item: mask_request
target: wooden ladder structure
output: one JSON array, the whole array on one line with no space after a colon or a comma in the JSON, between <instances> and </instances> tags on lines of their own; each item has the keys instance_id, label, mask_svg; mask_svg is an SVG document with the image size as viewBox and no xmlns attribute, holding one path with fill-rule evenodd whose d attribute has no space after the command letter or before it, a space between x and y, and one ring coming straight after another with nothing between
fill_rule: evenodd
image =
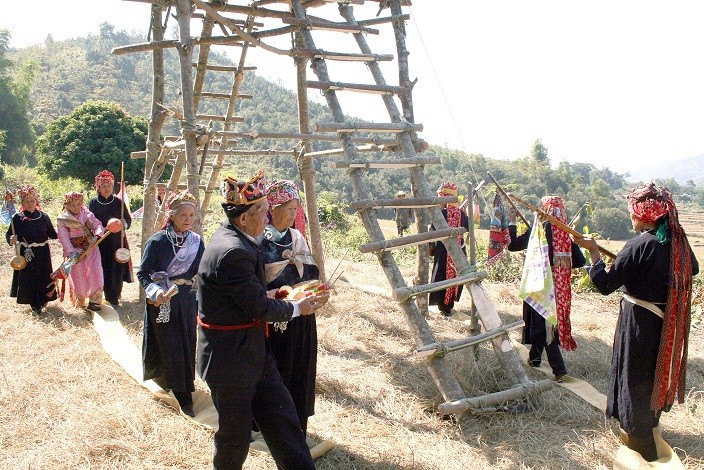
<instances>
[{"instance_id":1,"label":"wooden ladder structure","mask_svg":"<svg viewBox=\"0 0 704 470\"><path fill-rule=\"evenodd\" d=\"M409 79L404 23L409 16L402 13L403 0L374 0L380 11L390 8L391 16L359 21L354 17L352 4L364 5L365 0L352 0L337 4L342 21L333 21L310 15L309 11L331 2L323 0L261 0L237 6L224 0L171 0L176 5L181 34L180 51L181 55L183 111L182 122L182 150L172 155L164 150L168 145L156 146L156 92L147 146L145 170L145 216L155 169L166 160L175 165L168 189L176 189L184 165L188 170L188 190L204 190L200 211L205 217L212 192L218 188L220 170L227 156L290 154L296 159L304 183L312 249L319 267L323 265L317 216L312 158L343 155L345 160L336 162L336 167L346 169L351 179L355 200L349 205L358 211L371 241L358 249L376 255L391 287L393 296L399 302L417 346L416 356L422 359L445 401L437 407L442 415L487 408L514 399L523 399L552 386L552 381L531 382L508 336L509 329L521 326L522 322L504 325L480 281L487 275L469 263L457 240L466 229L449 227L440 210L442 204L457 202L457 197L436 197L424 173L425 165L441 163L435 155L418 155L428 147L416 134L424 127L413 122L411 93L413 85ZM234 115L238 99L248 98L238 93L246 70L244 62L249 47L262 47L268 51L293 57L298 71L299 117L300 134L237 132L231 126L242 119ZM442 290L457 285L465 285L472 298L473 308L483 325L484 333L447 343L437 341L421 310L427 307L421 300L430 292ZM510 389L478 397L467 397L445 359L447 353L484 342L490 341L501 365L514 385ZM390 118L388 123L350 123L342 112L338 93L373 93L381 98ZM365 177L367 169L408 169L413 197L405 199L373 199ZM393 26L399 62L399 86L387 85L378 62L393 60L393 55L372 53L365 35L379 33L371 26L389 23ZM377 208L410 207L415 210L419 234L386 240L377 219ZM440 240L444 244L457 270L457 278L427 284L428 243ZM374 84L360 84L334 81L329 75L327 61L364 63L371 73ZM325 51L317 46L312 35L317 29L353 35L359 50L354 53ZM419 247L418 285L408 287L392 254L392 250L414 245ZM333 117L333 122L318 123L310 130L307 113L307 89L321 90ZM234 146L238 139L254 139L260 137L299 140L290 151L243 150ZM237 67L209 63L209 44L228 44L242 49ZM200 46L199 59L193 64L183 44L193 44L187 24L193 12L192 5L202 11L203 29L197 42ZM206 71L233 73L233 84L229 95L202 91ZM159 36L154 15L166 3L161 0L130 0L153 2L152 19L154 42L149 46L126 46L123 51L153 50L155 54L165 41ZM228 100L227 112L224 116L200 114L196 111L205 98ZM278 34L296 34L296 41L291 50L282 50L266 44L261 39ZM280 28L256 32L256 17L277 18L285 25ZM310 144L312 140L339 141L341 148L312 153ZM392 158L369 160L360 157L360 153L391 149L397 154ZM184 79L185 66L196 67L195 82ZM277 3L286 3L291 11L272 10L264 7ZM307 80L305 67L308 60L318 80ZM223 130L215 131L199 122L222 122ZM226 33L223 37L212 37L215 24ZM360 132L385 134L393 137L363 137ZM428 219L435 226L435 231L427 232ZM193 107L189 110L187 104L191 90ZM229 14L244 15L245 19L232 19ZM403 112L398 108L394 96L402 102ZM203 176L204 168L210 168L209 176ZM163 47L179 47L177 43Z\"/></svg>"}]
</instances>

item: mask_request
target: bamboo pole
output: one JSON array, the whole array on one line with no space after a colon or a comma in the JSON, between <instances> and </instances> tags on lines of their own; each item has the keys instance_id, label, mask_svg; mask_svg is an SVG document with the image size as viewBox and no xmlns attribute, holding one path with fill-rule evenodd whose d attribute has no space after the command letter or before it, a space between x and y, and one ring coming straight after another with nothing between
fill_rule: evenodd
<instances>
[{"instance_id":1,"label":"bamboo pole","mask_svg":"<svg viewBox=\"0 0 704 470\"><path fill-rule=\"evenodd\" d=\"M177 0L176 7L180 42L178 47L180 66L181 88L181 98L184 121L181 126L185 147L188 189L196 199L196 209L193 230L202 235L200 207L200 199L198 165L198 156L196 142L195 128L196 124L194 104L194 96L192 70L192 58L194 44L190 34L191 6L190 0Z\"/></svg>"},{"instance_id":2,"label":"bamboo pole","mask_svg":"<svg viewBox=\"0 0 704 470\"><path fill-rule=\"evenodd\" d=\"M352 208L358 210L383 207L408 208L412 208L414 209L426 207L433 207L445 204L449 204L457 202L457 196L445 196L445 197L412 198L376 199L369 199L354 201L348 205Z\"/></svg>"},{"instance_id":3,"label":"bamboo pole","mask_svg":"<svg viewBox=\"0 0 704 470\"><path fill-rule=\"evenodd\" d=\"M346 91L377 94L394 95L399 95L406 92L401 87L359 84L342 82L308 81L306 85L310 88L324 90Z\"/></svg>"},{"instance_id":4,"label":"bamboo pole","mask_svg":"<svg viewBox=\"0 0 704 470\"><path fill-rule=\"evenodd\" d=\"M466 338L445 343L437 343L424 346L415 350L415 355L416 359L421 359L432 356L435 357L442 357L451 352L479 344L492 338L500 336L510 331L521 327L525 324L523 320L519 320L512 323L504 325L498 328L481 334L475 335L470 338Z\"/></svg>"},{"instance_id":5,"label":"bamboo pole","mask_svg":"<svg viewBox=\"0 0 704 470\"><path fill-rule=\"evenodd\" d=\"M516 213L523 221L527 227L530 227L530 223L528 221L521 212L504 190L495 179L491 173L487 170L487 174L494 183L497 189L500 193L509 203L516 212Z\"/></svg>"},{"instance_id":6,"label":"bamboo pole","mask_svg":"<svg viewBox=\"0 0 704 470\"><path fill-rule=\"evenodd\" d=\"M335 162L335 168L355 168L378 169L397 169L418 167L422 167L429 164L437 164L441 163L441 158L433 156L429 156L427 157L418 157L394 160L386 160L374 162L356 161L341 161Z\"/></svg>"},{"instance_id":7,"label":"bamboo pole","mask_svg":"<svg viewBox=\"0 0 704 470\"><path fill-rule=\"evenodd\" d=\"M537 382L532 382L506 390L485 395L480 397L466 398L461 400L449 401L438 406L438 410L441 415L456 414L464 412L470 409L481 409L492 405L504 403L513 400L527 398L536 393L542 392L550 389L555 385L552 380L547 379Z\"/></svg>"},{"instance_id":8,"label":"bamboo pole","mask_svg":"<svg viewBox=\"0 0 704 470\"><path fill-rule=\"evenodd\" d=\"M359 250L364 253L387 251L398 248L441 240L456 238L461 236L467 231L462 227L455 227L451 228L443 229L396 238L389 240L382 240L360 245Z\"/></svg>"},{"instance_id":9,"label":"bamboo pole","mask_svg":"<svg viewBox=\"0 0 704 470\"><path fill-rule=\"evenodd\" d=\"M315 263L319 270L320 279L327 280L325 269L325 258L322 240L320 222L318 214L317 193L315 182L315 170L313 164L313 158L310 154L312 150L310 139L301 139L301 151L296 162L302 182L305 200L307 219L307 236ZM294 62L296 69L297 91L297 103L299 130L301 134L310 134L310 128L309 107L306 83L308 59L304 57L295 57ZM304 40L299 32L295 36L296 46L304 46Z\"/></svg>"},{"instance_id":10,"label":"bamboo pole","mask_svg":"<svg viewBox=\"0 0 704 470\"><path fill-rule=\"evenodd\" d=\"M394 289L391 296L399 301L403 301L411 297L415 297L433 292L438 291L472 282L478 282L487 277L486 271L477 271L475 270L458 277L441 281L433 282L423 285L415 285L411 287L405 287Z\"/></svg>"},{"instance_id":11,"label":"bamboo pole","mask_svg":"<svg viewBox=\"0 0 704 470\"><path fill-rule=\"evenodd\" d=\"M380 132L403 133L410 130L423 131L423 124L404 123L404 122L380 123L344 122L327 122L325 123L316 123L315 128L316 132L336 132L341 133L364 132ZM416 156L414 152L411 156Z\"/></svg>"},{"instance_id":12,"label":"bamboo pole","mask_svg":"<svg viewBox=\"0 0 704 470\"><path fill-rule=\"evenodd\" d=\"M510 193L506 193L509 197L514 199L528 208L535 212L541 217L545 219L555 226L567 232L573 236L579 238L584 238L584 236L575 230L565 224L558 219L533 205ZM597 246L600 252L606 256L610 257L611 259L615 259L616 255L607 249L598 245Z\"/></svg>"}]
</instances>

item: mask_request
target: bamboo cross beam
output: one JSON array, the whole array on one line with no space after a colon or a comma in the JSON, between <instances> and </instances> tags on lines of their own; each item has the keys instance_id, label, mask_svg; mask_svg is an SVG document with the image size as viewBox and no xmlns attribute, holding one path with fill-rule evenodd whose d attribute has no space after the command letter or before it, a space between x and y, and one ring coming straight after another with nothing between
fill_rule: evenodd
<instances>
[{"instance_id":1,"label":"bamboo cross beam","mask_svg":"<svg viewBox=\"0 0 704 470\"><path fill-rule=\"evenodd\" d=\"M507 390L488 394L483 396L456 400L443 403L438 406L438 410L441 415L456 414L464 412L470 409L480 409L488 406L507 402L507 401L525 398L537 392L542 392L550 389L555 385L552 380L546 379L538 382L531 382L525 385L520 385Z\"/></svg>"},{"instance_id":2,"label":"bamboo cross beam","mask_svg":"<svg viewBox=\"0 0 704 470\"><path fill-rule=\"evenodd\" d=\"M435 357L443 357L449 352L463 349L467 347L475 345L502 335L514 329L522 327L525 324L523 320L519 320L512 323L504 325L486 332L466 338L445 343L434 343L423 346L415 350L415 355L416 359L422 359L430 356Z\"/></svg>"},{"instance_id":3,"label":"bamboo cross beam","mask_svg":"<svg viewBox=\"0 0 704 470\"><path fill-rule=\"evenodd\" d=\"M491 173L487 170L487 174L494 183L497 189L502 195L509 203L516 212L517 215L522 219L526 226L530 227L530 223L526 219L510 198L509 198L507 194L495 179Z\"/></svg>"},{"instance_id":4,"label":"bamboo cross beam","mask_svg":"<svg viewBox=\"0 0 704 470\"><path fill-rule=\"evenodd\" d=\"M462 236L467 230L463 227L455 227L446 229L415 234L388 240L377 241L365 244L359 246L360 253L382 252L404 247L409 246Z\"/></svg>"},{"instance_id":5,"label":"bamboo cross beam","mask_svg":"<svg viewBox=\"0 0 704 470\"><path fill-rule=\"evenodd\" d=\"M567 232L577 238L584 238L584 236L578 232L551 215L518 197L510 193L507 193L508 196L535 212L542 218L546 219L553 225ZM616 259L616 255L611 252L607 249L598 245L597 246L599 251L606 256L612 259Z\"/></svg>"},{"instance_id":6,"label":"bamboo cross beam","mask_svg":"<svg viewBox=\"0 0 704 470\"><path fill-rule=\"evenodd\" d=\"M438 291L447 289L452 287L480 281L486 278L488 275L486 271L477 271L475 267L474 270L460 273L457 277L445 280L418 285L402 287L394 289L392 293L392 297L399 302L403 302L412 297Z\"/></svg>"}]
</instances>

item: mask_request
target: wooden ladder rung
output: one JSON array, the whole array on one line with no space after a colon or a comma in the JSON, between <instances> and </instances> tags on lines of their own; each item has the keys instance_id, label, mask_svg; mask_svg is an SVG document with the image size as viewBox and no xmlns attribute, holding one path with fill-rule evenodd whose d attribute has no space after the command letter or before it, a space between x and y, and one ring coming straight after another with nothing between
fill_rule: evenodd
<instances>
[{"instance_id":1,"label":"wooden ladder rung","mask_svg":"<svg viewBox=\"0 0 704 470\"><path fill-rule=\"evenodd\" d=\"M360 84L337 82L307 81L305 85L309 88L324 90L339 91L347 91L364 93L390 95L401 95L407 93L408 89L400 86Z\"/></svg>"},{"instance_id":2,"label":"wooden ladder rung","mask_svg":"<svg viewBox=\"0 0 704 470\"><path fill-rule=\"evenodd\" d=\"M530 382L527 384L522 384L507 390L493 393L478 397L468 398L443 403L438 406L438 410L441 415L456 414L464 412L470 409L480 409L491 405L503 403L511 400L515 400L525 398L535 393L542 392L550 389L554 386L554 382L549 379L545 379L538 382Z\"/></svg>"},{"instance_id":3,"label":"wooden ladder rung","mask_svg":"<svg viewBox=\"0 0 704 470\"><path fill-rule=\"evenodd\" d=\"M230 66L210 64L206 64L206 69L212 71L219 71L236 72L240 69L238 66ZM257 66L246 66L241 70L246 71L253 71L257 70ZM191 66L198 67L199 64L194 62Z\"/></svg>"},{"instance_id":4,"label":"wooden ladder rung","mask_svg":"<svg viewBox=\"0 0 704 470\"><path fill-rule=\"evenodd\" d=\"M199 94L199 96L206 98L221 99L230 99L232 95L225 93L203 92ZM236 97L239 99L252 99L254 95L250 94L238 94Z\"/></svg>"},{"instance_id":5,"label":"wooden ladder rung","mask_svg":"<svg viewBox=\"0 0 704 470\"><path fill-rule=\"evenodd\" d=\"M302 27L306 29L315 30L323 30L346 33L358 33L362 32L368 34L378 35L380 30L362 26L352 25L344 23L337 23L325 21L319 21L307 19L293 18L283 18L282 21L285 24L289 24Z\"/></svg>"},{"instance_id":6,"label":"wooden ladder rung","mask_svg":"<svg viewBox=\"0 0 704 470\"><path fill-rule=\"evenodd\" d=\"M347 53L318 50L299 48L294 48L291 52L292 57L303 57L311 59L319 59L346 62L387 62L395 60L393 54L374 54L352 53ZM371 93L376 91L367 91ZM360 92L364 90L356 90Z\"/></svg>"},{"instance_id":7,"label":"wooden ladder rung","mask_svg":"<svg viewBox=\"0 0 704 470\"><path fill-rule=\"evenodd\" d=\"M335 162L335 168L351 168L374 169L394 169L420 167L431 164L441 164L442 162L441 158L437 156L426 156L422 157L417 157L406 159L387 160L371 162L361 161L341 161Z\"/></svg>"},{"instance_id":8,"label":"wooden ladder rung","mask_svg":"<svg viewBox=\"0 0 704 470\"><path fill-rule=\"evenodd\" d=\"M399 248L427 243L435 241L459 237L468 231L463 227L455 227L453 228L443 229L420 233L388 240L377 241L361 245L359 247L360 252L365 253L390 251Z\"/></svg>"},{"instance_id":9,"label":"wooden ladder rung","mask_svg":"<svg viewBox=\"0 0 704 470\"><path fill-rule=\"evenodd\" d=\"M445 196L441 197L411 198L381 199L371 199L352 201L349 205L352 209L361 210L384 207L405 208L411 208L415 209L438 206L442 204L450 204L459 202L457 196Z\"/></svg>"},{"instance_id":10,"label":"wooden ladder rung","mask_svg":"<svg viewBox=\"0 0 704 470\"><path fill-rule=\"evenodd\" d=\"M398 144L396 143L390 147L383 145L370 144L366 145L357 146L355 147L357 152L391 151L389 150L398 148ZM334 149L325 150L306 153L305 156L313 157L330 156L336 156L341 155L345 153L345 149L341 148ZM336 161L336 168L338 168Z\"/></svg>"},{"instance_id":11,"label":"wooden ladder rung","mask_svg":"<svg viewBox=\"0 0 704 470\"><path fill-rule=\"evenodd\" d=\"M275 150L271 149L253 150L242 150L226 149L222 150L218 149L208 149L208 155L245 156L290 156L294 155L293 149L289 150Z\"/></svg>"},{"instance_id":12,"label":"wooden ladder rung","mask_svg":"<svg viewBox=\"0 0 704 470\"><path fill-rule=\"evenodd\" d=\"M403 14L399 15L385 17L381 17L365 20L358 20L357 24L361 26L368 26L381 24L388 23L396 21L406 21L410 19L410 14ZM402 6L408 6L410 0L402 0Z\"/></svg>"},{"instance_id":13,"label":"wooden ladder rung","mask_svg":"<svg viewBox=\"0 0 704 470\"><path fill-rule=\"evenodd\" d=\"M333 122L327 123L315 123L315 132L336 132L340 133L363 132L381 132L400 133L412 130L419 132L423 130L423 125L419 124L403 122L399 123L373 123L351 122L339 123Z\"/></svg>"},{"instance_id":14,"label":"wooden ladder rung","mask_svg":"<svg viewBox=\"0 0 704 470\"><path fill-rule=\"evenodd\" d=\"M202 120L207 120L220 121L224 122L226 121L233 122L244 122L244 116L232 116L229 120L224 116L218 115L198 114L195 119Z\"/></svg>"},{"instance_id":15,"label":"wooden ladder rung","mask_svg":"<svg viewBox=\"0 0 704 470\"><path fill-rule=\"evenodd\" d=\"M337 134L317 134L295 133L269 132L249 131L251 132L223 131L216 131L215 135L231 138L267 139L280 139L307 140L339 142L340 138ZM398 144L398 141L394 138L364 137L352 137L352 141L356 143L372 143L378 145L391 145Z\"/></svg>"},{"instance_id":16,"label":"wooden ladder rung","mask_svg":"<svg viewBox=\"0 0 704 470\"><path fill-rule=\"evenodd\" d=\"M454 278L430 283L422 285L400 287L393 290L392 297L397 301L402 302L419 295L442 290L456 286L463 285L472 282L477 282L487 277L486 271L476 271L476 268L472 268L469 272L464 272L459 274Z\"/></svg>"},{"instance_id":17,"label":"wooden ladder rung","mask_svg":"<svg viewBox=\"0 0 704 470\"><path fill-rule=\"evenodd\" d=\"M525 324L523 320L519 320L512 323L495 328L489 331L466 338L445 343L433 343L417 348L414 352L416 359L423 359L429 357L444 357L447 353L473 346L502 335L510 331L521 327Z\"/></svg>"}]
</instances>

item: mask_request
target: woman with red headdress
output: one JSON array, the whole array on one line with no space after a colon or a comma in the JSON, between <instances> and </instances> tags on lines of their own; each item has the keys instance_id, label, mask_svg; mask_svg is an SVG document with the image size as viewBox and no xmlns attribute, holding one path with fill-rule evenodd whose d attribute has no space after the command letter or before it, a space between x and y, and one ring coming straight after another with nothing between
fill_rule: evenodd
<instances>
[{"instance_id":1,"label":"woman with red headdress","mask_svg":"<svg viewBox=\"0 0 704 470\"><path fill-rule=\"evenodd\" d=\"M26 185L15 192L21 205L20 210L12 217L12 225L7 229L6 238L10 245L20 244L20 255L24 257L27 263L23 270L14 270L10 294L11 298L16 296L18 304L29 304L34 314L38 314L48 301L55 300L57 296L50 277L53 271L48 240L57 238L57 234L49 217L46 213L42 212L39 206L39 198L36 188Z\"/></svg>"},{"instance_id":2,"label":"woman with red headdress","mask_svg":"<svg viewBox=\"0 0 704 470\"><path fill-rule=\"evenodd\" d=\"M628 208L633 229L640 234L626 243L608 270L604 264L595 241L589 237L574 240L577 244L589 250L592 263L589 276L601 294L607 295L620 288L623 294L614 342L608 390L606 415L617 419L627 435L623 442L630 448L640 453L645 460L652 461L659 459L652 429L658 425L661 412L669 410L676 398L682 403L684 398L687 358L687 347L691 317L692 276L699 272L699 266L678 219L678 214L669 189L650 184L633 190L628 197Z\"/></svg>"},{"instance_id":3,"label":"woman with red headdress","mask_svg":"<svg viewBox=\"0 0 704 470\"><path fill-rule=\"evenodd\" d=\"M196 200L192 193L175 191L167 200L166 209L168 216L162 229L147 240L137 276L146 293L146 308L144 317L142 355L144 380L154 379L161 386L172 391L184 413L194 417L192 394L194 390L196 347L196 320L198 309L194 279L204 250L204 243L201 236L191 230L195 219Z\"/></svg>"},{"instance_id":4,"label":"woman with red headdress","mask_svg":"<svg viewBox=\"0 0 704 470\"><path fill-rule=\"evenodd\" d=\"M570 351L576 349L577 345L571 333L571 323L570 319L572 294L570 281L572 269L584 266L586 259L577 245L572 242L567 232L545 221L544 226L548 249L548 256L552 271L555 293L555 300L557 311L557 328L551 324L527 302L523 301L523 318L525 323L522 333L522 344L530 344L529 364L536 368L542 363L542 354L544 350L556 380L560 381L568 372L560 348ZM524 234L517 235L515 211L509 211L509 233L511 241L508 246L508 251L519 251L527 248L531 232L530 228ZM559 196L548 195L541 198L541 207L548 214L567 224L567 215L563 199Z\"/></svg>"},{"instance_id":5,"label":"woman with red headdress","mask_svg":"<svg viewBox=\"0 0 704 470\"><path fill-rule=\"evenodd\" d=\"M89 210L85 207L83 194L79 192L69 192L64 195L63 208L57 219L57 227L58 238L63 248L64 256L76 259L85 252L92 243L104 233L104 227ZM93 249L88 252L81 261L72 266L69 276L71 293L71 298L79 308L87 308L93 311L99 311L101 307L103 294L103 274L99 251Z\"/></svg>"},{"instance_id":6,"label":"woman with red headdress","mask_svg":"<svg viewBox=\"0 0 704 470\"><path fill-rule=\"evenodd\" d=\"M121 295L124 282L132 282L131 262L118 262L114 256L120 247L129 248L126 237L123 230L107 236L98 247L100 252L101 262L103 271L105 299L114 306L118 305ZM106 228L110 219L119 219L123 221L125 230L130 228L131 218L129 211L122 200L113 194L115 181L113 174L105 169L96 176L94 186L98 193L96 197L89 201L88 208Z\"/></svg>"},{"instance_id":7,"label":"woman with red headdress","mask_svg":"<svg viewBox=\"0 0 704 470\"><path fill-rule=\"evenodd\" d=\"M277 289L284 286L292 286L304 281L319 279L319 270L315 263L306 240L296 224L298 214L302 212L301 199L297 187L293 181L283 180L272 183L267 189L267 196L271 221L265 228L261 244L264 256L267 289ZM274 323L273 331L270 330L268 340L284 383L291 394L294 402L302 430L306 432L308 418L314 414L317 353L317 332L315 315L297 317L289 322Z\"/></svg>"},{"instance_id":8,"label":"woman with red headdress","mask_svg":"<svg viewBox=\"0 0 704 470\"><path fill-rule=\"evenodd\" d=\"M456 278L456 272L455 267L444 245L440 240L431 245L430 253L434 258L432 276L432 281L435 282ZM429 305L437 305L441 313L446 316L452 315L454 303L460 299L463 287L459 285L443 290L429 293ZM463 227L469 231L469 220L466 214L459 207L459 203L452 203L441 210L450 228ZM437 190L438 196L457 196L458 188L455 183L445 182ZM463 237L458 237L457 240L464 253L466 253ZM435 230L433 225L430 230Z\"/></svg>"}]
</instances>

